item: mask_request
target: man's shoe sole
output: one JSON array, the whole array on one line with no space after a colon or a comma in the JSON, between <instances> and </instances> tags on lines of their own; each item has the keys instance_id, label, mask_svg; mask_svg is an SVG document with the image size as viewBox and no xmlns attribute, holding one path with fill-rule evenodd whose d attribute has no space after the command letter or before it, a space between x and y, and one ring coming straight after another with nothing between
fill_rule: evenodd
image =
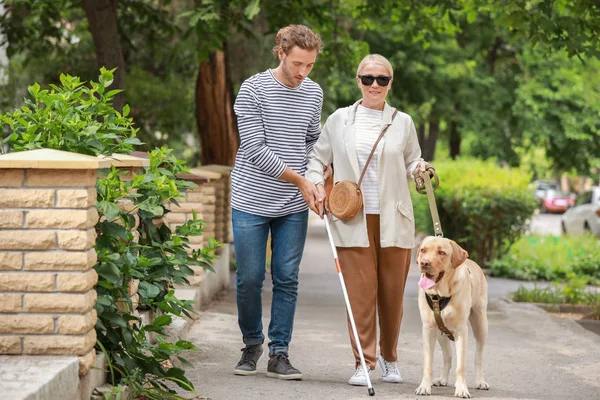
<instances>
[{"instance_id":1,"label":"man's shoe sole","mask_svg":"<svg viewBox=\"0 0 600 400\"><path fill-rule=\"evenodd\" d=\"M283 380L302 380L304 375L300 374L294 374L286 375L280 374L273 372L267 372L267 377L275 378Z\"/></svg>"},{"instance_id":2,"label":"man's shoe sole","mask_svg":"<svg viewBox=\"0 0 600 400\"><path fill-rule=\"evenodd\" d=\"M234 369L234 373L235 375L246 376L253 376L257 374L257 371L255 370L253 371L237 370Z\"/></svg>"}]
</instances>

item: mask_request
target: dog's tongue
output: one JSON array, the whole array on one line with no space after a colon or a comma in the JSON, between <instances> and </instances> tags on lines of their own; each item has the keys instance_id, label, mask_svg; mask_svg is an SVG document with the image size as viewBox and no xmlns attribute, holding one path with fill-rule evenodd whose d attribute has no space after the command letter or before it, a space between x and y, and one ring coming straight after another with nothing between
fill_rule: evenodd
<instances>
[{"instance_id":1,"label":"dog's tongue","mask_svg":"<svg viewBox=\"0 0 600 400\"><path fill-rule=\"evenodd\" d=\"M424 274L423 274L421 278L418 283L418 284L422 289L427 290L434 286L436 284L433 280L429 278Z\"/></svg>"}]
</instances>

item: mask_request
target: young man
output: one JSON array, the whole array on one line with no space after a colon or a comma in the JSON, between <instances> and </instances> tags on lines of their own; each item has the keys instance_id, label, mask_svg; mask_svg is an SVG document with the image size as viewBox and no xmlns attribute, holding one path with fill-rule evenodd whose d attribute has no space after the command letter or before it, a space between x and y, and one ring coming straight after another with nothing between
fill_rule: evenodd
<instances>
[{"instance_id":1,"label":"young man","mask_svg":"<svg viewBox=\"0 0 600 400\"><path fill-rule=\"evenodd\" d=\"M242 84L234 105L241 141L232 175L232 218L237 267L236 275L238 319L245 346L241 358L234 371L237 375L255 375L257 362L263 353L262 301L261 296L266 264L266 244L271 233L273 294L269 330L269 357L267 376L290 380L302 380L302 373L291 365L288 356L288 347L291 340L298 289L298 273L307 231L308 213L307 204L317 213L322 204L315 186L303 177L306 167L306 155L310 152L320 133L320 120L323 97L320 86L308 78L322 45L319 35L303 25L289 25L278 32L273 53L280 59L279 67L252 76Z\"/></svg>"}]
</instances>

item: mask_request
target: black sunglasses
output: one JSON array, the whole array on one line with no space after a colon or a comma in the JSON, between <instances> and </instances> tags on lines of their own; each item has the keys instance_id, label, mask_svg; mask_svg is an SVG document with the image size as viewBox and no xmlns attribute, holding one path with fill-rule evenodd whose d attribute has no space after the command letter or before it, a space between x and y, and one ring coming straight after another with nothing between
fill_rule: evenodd
<instances>
[{"instance_id":1,"label":"black sunglasses","mask_svg":"<svg viewBox=\"0 0 600 400\"><path fill-rule=\"evenodd\" d=\"M358 75L358 78L360 78L362 84L367 86L371 86L374 82L376 80L379 86L387 86L391 80L392 78L388 76L379 76L375 77L371 75Z\"/></svg>"}]
</instances>

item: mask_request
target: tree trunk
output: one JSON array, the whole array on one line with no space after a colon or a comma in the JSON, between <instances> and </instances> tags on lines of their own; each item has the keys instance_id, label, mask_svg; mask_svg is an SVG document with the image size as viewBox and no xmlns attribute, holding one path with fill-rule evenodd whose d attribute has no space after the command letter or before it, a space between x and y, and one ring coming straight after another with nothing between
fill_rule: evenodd
<instances>
[{"instance_id":1,"label":"tree trunk","mask_svg":"<svg viewBox=\"0 0 600 400\"><path fill-rule=\"evenodd\" d=\"M425 134L425 124L421 124L417 129L417 134L419 143L422 149L423 149L423 144L424 144L426 139Z\"/></svg>"},{"instance_id":2,"label":"tree trunk","mask_svg":"<svg viewBox=\"0 0 600 400\"><path fill-rule=\"evenodd\" d=\"M434 160L435 150L436 145L438 136L439 126L438 122L430 122L428 127L428 131L426 136L426 128L425 124L421 125L417 130L417 133L422 153L422 158L426 161L430 162Z\"/></svg>"},{"instance_id":3,"label":"tree trunk","mask_svg":"<svg viewBox=\"0 0 600 400\"><path fill-rule=\"evenodd\" d=\"M487 60L490 71L492 75L494 74L495 70L496 61L498 57L498 52L503 43L503 41L501 37L496 37L492 46L488 49Z\"/></svg>"},{"instance_id":4,"label":"tree trunk","mask_svg":"<svg viewBox=\"0 0 600 400\"><path fill-rule=\"evenodd\" d=\"M457 122L453 120L450 123L450 127L449 132L450 136L449 141L450 152L450 156L454 161L458 155L460 155L461 136L458 130Z\"/></svg>"},{"instance_id":5,"label":"tree trunk","mask_svg":"<svg viewBox=\"0 0 600 400\"><path fill-rule=\"evenodd\" d=\"M118 0L82 0L82 4L86 14L95 47L98 67L104 67L108 69L117 68L114 74L114 80L109 89L125 89L125 62L123 56L117 22L117 14ZM114 106L118 111L122 110L124 103L124 94L120 93L114 99Z\"/></svg>"},{"instance_id":6,"label":"tree trunk","mask_svg":"<svg viewBox=\"0 0 600 400\"><path fill-rule=\"evenodd\" d=\"M209 59L200 64L196 84L196 116L201 148L201 165L209 164L232 165L238 148L239 143L232 103L233 92L231 83L228 76L225 54L223 51L218 51L210 55Z\"/></svg>"}]
</instances>

